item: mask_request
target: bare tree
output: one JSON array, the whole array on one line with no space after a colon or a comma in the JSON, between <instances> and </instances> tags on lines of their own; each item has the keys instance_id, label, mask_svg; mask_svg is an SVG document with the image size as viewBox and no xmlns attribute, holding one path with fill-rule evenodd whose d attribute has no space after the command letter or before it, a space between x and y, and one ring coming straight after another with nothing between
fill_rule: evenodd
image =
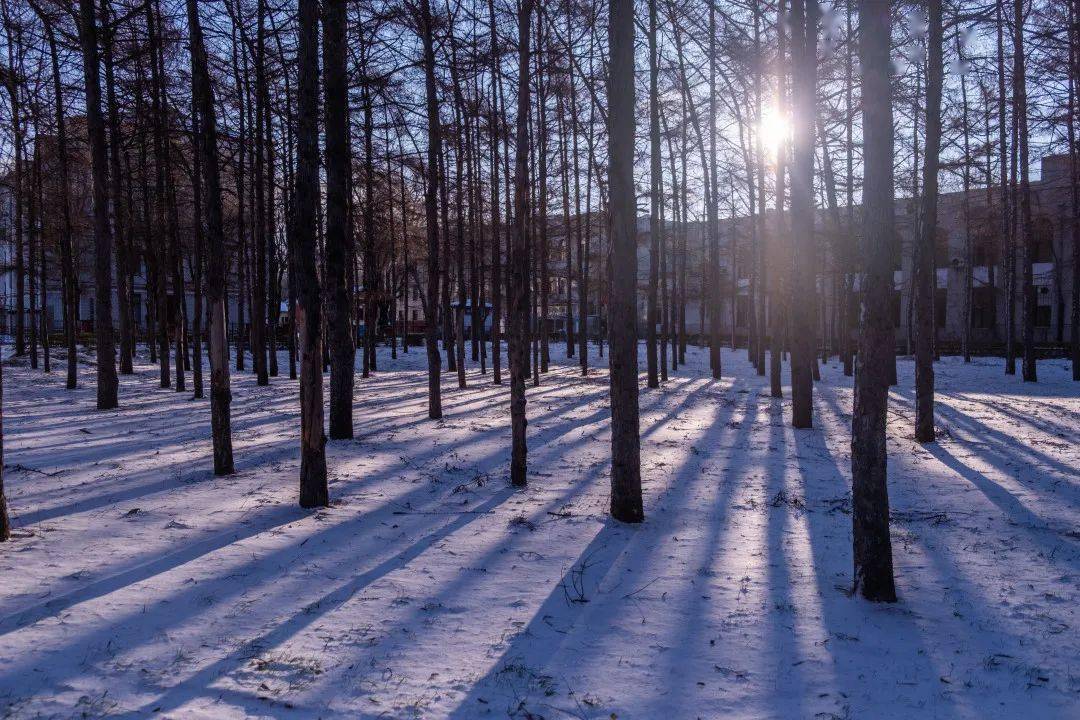
<instances>
[{"instance_id":1,"label":"bare tree","mask_svg":"<svg viewBox=\"0 0 1080 720\"><path fill-rule=\"evenodd\" d=\"M350 189L351 157L348 145L348 99L346 65L346 0L329 0L323 4L323 78L325 101L326 226L325 241L326 263L325 273L328 335L331 365L329 435L333 439L353 438L353 395L356 340L353 335L352 306L347 270L353 262L351 225L347 199Z\"/></svg>"},{"instance_id":2,"label":"bare tree","mask_svg":"<svg viewBox=\"0 0 1080 720\"><path fill-rule=\"evenodd\" d=\"M791 343L792 423L795 428L812 428L813 404L813 387L812 366L815 362L815 308L817 264L814 260L815 254L813 188L814 128L816 89L817 24L819 13L816 0L793 0L791 15L792 88L794 135L791 177L791 236L794 259L791 318L792 326Z\"/></svg>"},{"instance_id":3,"label":"bare tree","mask_svg":"<svg viewBox=\"0 0 1080 720\"><path fill-rule=\"evenodd\" d=\"M866 266L861 285L863 292L863 320L859 340L852 425L852 462L854 589L871 601L896 601L889 530L886 431L889 367L893 362L893 335L889 292L892 286L892 240L894 233L893 130L889 51L890 47L891 1L859 0L859 51L862 76L864 159L863 218L863 254Z\"/></svg>"},{"instance_id":4,"label":"bare tree","mask_svg":"<svg viewBox=\"0 0 1080 720\"><path fill-rule=\"evenodd\" d=\"M429 0L421 0L419 24L423 47L423 57L428 133L428 147L426 169L425 208L427 243L427 294L422 298L426 328L426 349L428 361L428 414L431 419L442 418L440 374L441 360L437 343L437 336L439 277L439 233L438 216L439 160L441 153L441 137L435 69L434 36L433 20Z\"/></svg>"},{"instance_id":5,"label":"bare tree","mask_svg":"<svg viewBox=\"0 0 1080 720\"><path fill-rule=\"evenodd\" d=\"M98 43L97 21L94 0L80 0L78 29L83 60L87 121L92 172L95 262L95 312L94 317L97 371L97 409L112 409L118 406L118 389L112 321L112 238L109 214L107 152L104 121L101 109L100 65Z\"/></svg>"},{"instance_id":6,"label":"bare tree","mask_svg":"<svg viewBox=\"0 0 1080 720\"><path fill-rule=\"evenodd\" d=\"M300 505L304 507L326 506L329 501L328 494L323 415L323 396L320 286L317 271L317 249L314 228L319 198L318 105L318 0L300 0L298 7L298 65L297 142L295 208L291 235L293 239L292 257L297 266L294 275L297 281L296 310L300 341L301 466L300 474Z\"/></svg>"},{"instance_id":7,"label":"bare tree","mask_svg":"<svg viewBox=\"0 0 1080 720\"><path fill-rule=\"evenodd\" d=\"M514 183L514 213L509 265L510 276L509 353L511 384L511 399L510 403L512 436L511 459L511 485L523 488L527 483L526 403L525 390L529 324L528 269L529 241L528 228L530 217L528 198L529 182L529 133L528 122L530 103L529 82L518 82ZM518 13L518 66L521 79L529 76L531 22L534 0L522 0Z\"/></svg>"},{"instance_id":8,"label":"bare tree","mask_svg":"<svg viewBox=\"0 0 1080 720\"><path fill-rule=\"evenodd\" d=\"M226 314L225 273L225 250L214 92L210 77L196 0L186 0L192 59L192 89L200 115L200 136L198 144L202 157L202 170L205 176L203 204L206 210L207 272L206 294L210 317L209 349L211 376L211 419L215 475L226 475L234 472L230 417L231 394Z\"/></svg>"},{"instance_id":9,"label":"bare tree","mask_svg":"<svg viewBox=\"0 0 1080 720\"><path fill-rule=\"evenodd\" d=\"M641 489L636 308L637 259L636 254L636 202L633 178L635 110L634 61L634 6L632 0L609 0L608 124L609 128L609 220L611 248L611 284L609 312L611 435L612 462L610 512L616 520L634 523L644 520Z\"/></svg>"},{"instance_id":10,"label":"bare tree","mask_svg":"<svg viewBox=\"0 0 1080 720\"><path fill-rule=\"evenodd\" d=\"M659 61L657 43L657 0L649 0L648 9L649 85L650 199L650 236L649 269L646 328L647 384L650 388L659 388L656 325L658 321L658 310L659 260L662 228L660 221L660 210L662 199L659 90Z\"/></svg>"},{"instance_id":11,"label":"bare tree","mask_svg":"<svg viewBox=\"0 0 1080 720\"><path fill-rule=\"evenodd\" d=\"M1028 101L1024 48L1025 0L1014 0L1013 34L1013 109L1017 134L1017 144L1019 175L1018 196L1020 229L1021 234L1023 352L1022 377L1024 381L1035 382L1037 378L1034 326L1037 299L1033 279L1034 243L1029 174L1029 134Z\"/></svg>"},{"instance_id":12,"label":"bare tree","mask_svg":"<svg viewBox=\"0 0 1080 720\"><path fill-rule=\"evenodd\" d=\"M915 439L920 442L931 442L935 439L934 420L934 355L936 274L934 261L937 232L938 176L941 148L941 114L943 71L943 25L941 0L929 0L927 48L925 135L922 192L920 200L920 215L912 260L913 276L915 383Z\"/></svg>"}]
</instances>

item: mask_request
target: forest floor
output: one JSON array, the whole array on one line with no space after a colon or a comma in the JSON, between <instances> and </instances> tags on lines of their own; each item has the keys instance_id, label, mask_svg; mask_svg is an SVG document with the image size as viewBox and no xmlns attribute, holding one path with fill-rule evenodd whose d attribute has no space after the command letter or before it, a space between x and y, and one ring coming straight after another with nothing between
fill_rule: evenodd
<instances>
[{"instance_id":1,"label":"forest floor","mask_svg":"<svg viewBox=\"0 0 1080 720\"><path fill-rule=\"evenodd\" d=\"M898 604L876 605L851 597L850 448L851 381L831 362L815 387L815 430L792 430L789 401L774 400L741 351L723 353L723 379L709 378L706 354L698 349L661 389L641 392L642 469L647 520L638 527L608 521L609 445L608 380L602 364L585 379L555 344L553 369L528 393L529 488L508 488L508 391L470 367L467 390L445 375L443 420L427 420L423 348L393 360L381 349L377 374L355 382L356 439L327 444L332 507L310 512L298 507L298 384L282 376L259 388L250 373L233 373L233 430L237 475L216 479L211 472L208 402L158 387L156 370L142 355L135 375L121 378L119 411L97 412L88 369L78 390L66 392L61 358L50 377L16 362L4 368L4 475L15 526L14 541L0 548L0 717L549 718L1080 718L1080 392L1063 361L1041 361L1037 385L1004 376L1000 359L944 360L937 365L939 442L921 447L911 439L912 363L902 359L890 406L890 483Z\"/></svg>"}]
</instances>

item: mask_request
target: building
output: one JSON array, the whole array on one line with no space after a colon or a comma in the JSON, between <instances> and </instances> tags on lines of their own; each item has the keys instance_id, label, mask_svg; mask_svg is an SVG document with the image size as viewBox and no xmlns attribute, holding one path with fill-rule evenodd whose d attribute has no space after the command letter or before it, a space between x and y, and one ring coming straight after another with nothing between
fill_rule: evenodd
<instances>
[{"instance_id":1,"label":"building","mask_svg":"<svg viewBox=\"0 0 1080 720\"><path fill-rule=\"evenodd\" d=\"M1006 318L1005 277L999 188L982 188L968 192L944 193L940 195L935 250L936 283L935 314L938 341L946 351L958 347L964 336L966 272L971 272L971 338L973 349L997 352L1004 343ZM1036 343L1046 346L1062 346L1070 337L1073 254L1069 156L1055 155L1042 159L1040 179L1031 183L1034 234L1033 271L1036 300L1034 321ZM749 218L722 219L719 224L721 317L721 334L726 340L733 335L745 343L749 312L751 232ZM917 219L917 202L908 197L896 199L897 232L893 295L894 322L898 346L903 348L910 338L912 255ZM817 242L824 250L823 267L818 273L819 336L834 340L839 330L839 312L844 278L836 250L838 246L827 212L819 208L815 224ZM708 333L709 327L702 328L701 299L704 290L701 270L706 240L703 225L697 222L687 228L688 263L686 329L690 336ZM639 281L639 321L643 325L646 317L650 243L648 218L639 219L638 269ZM1019 249L1016 262L1015 338L1022 337L1022 269ZM775 227L773 211L766 216L765 228ZM857 296L858 278L852 279ZM966 249L970 237L970 263Z\"/></svg>"}]
</instances>

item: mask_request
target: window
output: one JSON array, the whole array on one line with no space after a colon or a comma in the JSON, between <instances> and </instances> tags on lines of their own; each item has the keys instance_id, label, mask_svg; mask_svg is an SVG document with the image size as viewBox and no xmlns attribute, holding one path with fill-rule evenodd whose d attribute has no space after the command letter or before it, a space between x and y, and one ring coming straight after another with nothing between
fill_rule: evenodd
<instances>
[{"instance_id":1,"label":"window","mask_svg":"<svg viewBox=\"0 0 1080 720\"><path fill-rule=\"evenodd\" d=\"M944 328L946 324L947 304L947 290L943 289L937 289L935 293L934 314L935 328Z\"/></svg>"},{"instance_id":2,"label":"window","mask_svg":"<svg viewBox=\"0 0 1080 720\"><path fill-rule=\"evenodd\" d=\"M899 328L902 326L901 321L901 307L902 303L901 298L901 292L894 290L891 299L891 308L893 319L893 324L894 328Z\"/></svg>"},{"instance_id":3,"label":"window","mask_svg":"<svg viewBox=\"0 0 1080 720\"><path fill-rule=\"evenodd\" d=\"M1033 223L1032 248L1032 263L1044 263L1053 261L1053 245L1054 229L1052 221L1046 217L1040 217L1035 219Z\"/></svg>"}]
</instances>

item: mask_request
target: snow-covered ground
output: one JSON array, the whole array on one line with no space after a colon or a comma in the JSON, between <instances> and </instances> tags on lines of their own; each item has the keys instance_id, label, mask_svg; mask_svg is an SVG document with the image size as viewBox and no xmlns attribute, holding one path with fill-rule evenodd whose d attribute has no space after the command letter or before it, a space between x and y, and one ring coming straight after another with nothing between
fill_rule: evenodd
<instances>
[{"instance_id":1,"label":"snow-covered ground","mask_svg":"<svg viewBox=\"0 0 1080 720\"><path fill-rule=\"evenodd\" d=\"M380 350L380 372L356 383L356 440L328 443L332 507L314 512L298 508L298 385L283 376L260 388L248 373L234 374L233 430L238 474L220 479L211 474L208 401L161 389L144 356L135 376L121 378L121 410L98 413L88 370L78 391L65 391L61 361L51 377L17 364L4 368L4 475L17 532L0 550L0 717L563 718L1080 718L1080 390L1061 361L1043 361L1035 386L1003 375L1000 359L946 360L938 365L940 441L922 448L911 439L912 364L903 360L891 407L890 468L894 548L900 603L876 606L850 596L849 442L851 382L831 363L815 388L815 430L791 430L788 402L773 401L741 351L724 354L724 379L714 382L704 370L707 354L697 350L663 388L642 391L642 458L647 521L633 528L606 519L609 445L606 373L601 367L584 380L555 344L553 370L528 392L530 487L517 493L508 487L508 392L470 368L468 390L445 376L443 421L427 420L422 348L394 362Z\"/></svg>"}]
</instances>

